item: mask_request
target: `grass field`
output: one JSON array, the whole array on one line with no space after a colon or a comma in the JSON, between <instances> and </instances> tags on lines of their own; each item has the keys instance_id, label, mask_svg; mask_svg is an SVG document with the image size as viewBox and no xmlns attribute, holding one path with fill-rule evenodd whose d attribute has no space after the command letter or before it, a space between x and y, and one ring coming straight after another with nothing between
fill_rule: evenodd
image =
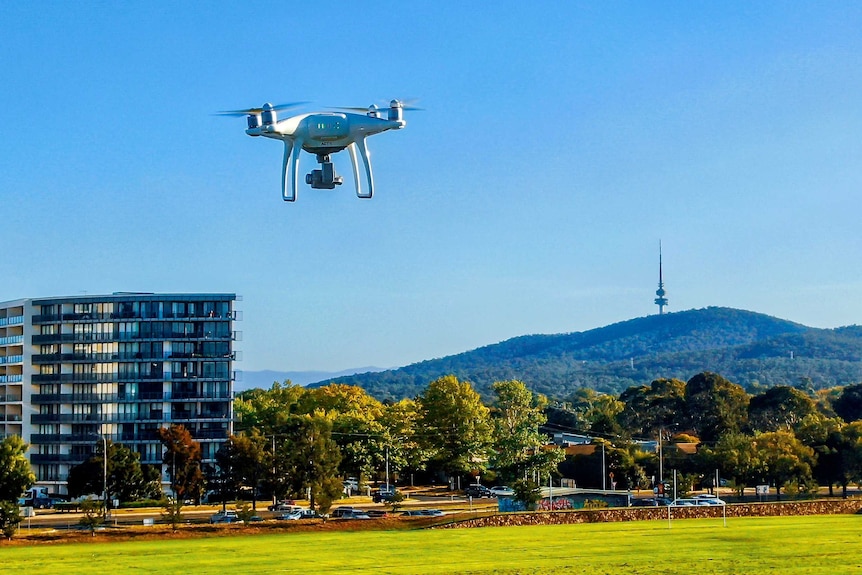
<instances>
[{"instance_id":1,"label":"grass field","mask_svg":"<svg viewBox=\"0 0 862 575\"><path fill-rule=\"evenodd\" d=\"M0 571L5 573L62 575L140 573L157 574L219 573L224 575L246 573L344 574L363 573L386 574L548 574L552 573L625 575L634 574L862 574L862 516L844 515L731 519L725 528L721 519L680 520L670 526L662 521L446 530L319 532L247 536L230 536L174 540L29 545L0 548Z\"/></svg>"}]
</instances>

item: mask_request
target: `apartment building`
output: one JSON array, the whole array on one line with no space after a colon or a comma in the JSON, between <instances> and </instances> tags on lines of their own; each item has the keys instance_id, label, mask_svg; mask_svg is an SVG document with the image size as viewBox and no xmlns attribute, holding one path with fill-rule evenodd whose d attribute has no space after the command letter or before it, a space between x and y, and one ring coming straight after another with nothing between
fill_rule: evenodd
<instances>
[{"instance_id":1,"label":"apartment building","mask_svg":"<svg viewBox=\"0 0 862 575\"><path fill-rule=\"evenodd\" d=\"M201 444L204 463L214 463L214 455L232 431L232 400L233 392L237 310L235 294L177 294L119 293L114 294L25 299L0 303L0 436L17 434L30 444L29 457L39 485L64 494L69 468L85 460L103 437L140 452L142 464L162 464L162 448L156 434L158 429L175 423L184 425Z\"/></svg>"}]
</instances>

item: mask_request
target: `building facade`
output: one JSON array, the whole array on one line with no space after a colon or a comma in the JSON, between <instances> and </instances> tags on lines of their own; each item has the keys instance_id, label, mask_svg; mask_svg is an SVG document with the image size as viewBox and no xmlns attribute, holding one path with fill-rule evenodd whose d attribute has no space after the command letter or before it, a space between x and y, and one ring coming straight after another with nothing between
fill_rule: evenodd
<instances>
[{"instance_id":1,"label":"building facade","mask_svg":"<svg viewBox=\"0 0 862 575\"><path fill-rule=\"evenodd\" d=\"M29 458L39 486L47 486L51 492L63 494L69 469L88 458L102 438L127 446L140 454L142 464L162 465L162 449L156 430L175 424L183 424L201 445L204 464L213 463L215 454L232 431L234 371L237 311L235 294L173 294L117 293L110 295L25 299L0 303L0 436L19 435L30 445Z\"/></svg>"}]
</instances>

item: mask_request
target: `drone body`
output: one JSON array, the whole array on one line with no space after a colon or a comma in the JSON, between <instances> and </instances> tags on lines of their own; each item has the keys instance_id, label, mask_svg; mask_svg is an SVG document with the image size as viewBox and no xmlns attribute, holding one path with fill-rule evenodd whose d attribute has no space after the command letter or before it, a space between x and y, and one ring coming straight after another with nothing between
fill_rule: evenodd
<instances>
[{"instance_id":1,"label":"drone body","mask_svg":"<svg viewBox=\"0 0 862 575\"><path fill-rule=\"evenodd\" d=\"M321 167L306 175L306 183L315 189L332 189L343 182L343 178L336 175L329 155L347 149L351 158L357 195L361 198L371 198L374 190L373 178L369 154L365 140L369 136L390 130L403 128L406 124L403 118L404 104L398 100L392 100L387 111L381 112L375 105L368 108L347 108L367 112L363 114L346 112L325 112L301 114L278 121L277 114L279 110L295 106L295 104L276 106L267 103L263 107L222 113L234 116L246 115L248 123L247 134L254 137L261 136L284 141L284 155L282 173L283 200L291 202L296 200L298 183L299 157L302 150L315 155ZM359 158L362 158L365 186L361 184Z\"/></svg>"}]
</instances>

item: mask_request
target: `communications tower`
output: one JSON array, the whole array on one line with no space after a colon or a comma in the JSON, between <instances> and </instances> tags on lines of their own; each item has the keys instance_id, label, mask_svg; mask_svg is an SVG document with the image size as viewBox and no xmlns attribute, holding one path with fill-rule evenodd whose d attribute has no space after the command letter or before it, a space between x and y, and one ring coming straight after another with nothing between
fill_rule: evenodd
<instances>
[{"instance_id":1,"label":"communications tower","mask_svg":"<svg viewBox=\"0 0 862 575\"><path fill-rule=\"evenodd\" d=\"M668 305L668 300L665 296L666 292L664 288L662 273L662 264L661 243L660 241L659 258L659 277L658 290L655 292L658 297L653 302L659 306L659 315L663 314L663 308Z\"/></svg>"}]
</instances>

